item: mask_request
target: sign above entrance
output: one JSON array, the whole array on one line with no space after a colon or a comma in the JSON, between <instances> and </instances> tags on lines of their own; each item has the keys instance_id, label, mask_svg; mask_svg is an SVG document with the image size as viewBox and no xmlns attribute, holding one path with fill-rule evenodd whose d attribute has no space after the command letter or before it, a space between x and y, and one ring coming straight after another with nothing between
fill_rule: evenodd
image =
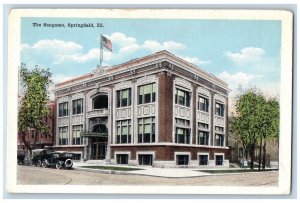
<instances>
[{"instance_id":1,"label":"sign above entrance","mask_svg":"<svg viewBox=\"0 0 300 203\"><path fill-rule=\"evenodd\" d=\"M80 137L108 137L108 134L106 133L90 132L81 132L80 135Z\"/></svg>"}]
</instances>

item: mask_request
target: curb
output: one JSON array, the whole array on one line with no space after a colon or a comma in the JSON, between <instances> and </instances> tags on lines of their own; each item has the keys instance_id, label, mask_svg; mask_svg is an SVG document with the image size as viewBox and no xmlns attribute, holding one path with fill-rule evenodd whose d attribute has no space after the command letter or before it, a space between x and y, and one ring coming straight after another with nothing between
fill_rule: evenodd
<instances>
[{"instance_id":1,"label":"curb","mask_svg":"<svg viewBox=\"0 0 300 203\"><path fill-rule=\"evenodd\" d=\"M87 168L77 167L73 167L74 170L83 171L93 172L105 174L109 174L122 175L137 175L135 174L131 174L127 172L121 171L109 170L95 169Z\"/></svg>"},{"instance_id":2,"label":"curb","mask_svg":"<svg viewBox=\"0 0 300 203\"><path fill-rule=\"evenodd\" d=\"M107 174L122 175L126 175L143 176L153 177L164 178L171 178L169 179L178 178L190 178L203 177L208 176L223 175L221 174L208 174L196 176L192 176L176 177L171 177L159 175L141 174L131 173L123 171L106 170L98 169L83 168L79 167L73 167L74 170L83 171L93 172L98 173Z\"/></svg>"},{"instance_id":3,"label":"curb","mask_svg":"<svg viewBox=\"0 0 300 203\"><path fill-rule=\"evenodd\" d=\"M82 171L86 171L91 172L104 174L121 175L126 175L143 176L153 177L168 178L172 179L175 178L195 178L200 177L215 176L232 175L237 175L244 174L240 172L232 173L222 173L208 174L210 173L200 175L198 176L193 176L175 177L171 177L159 175L144 174L132 173L124 171L107 170L99 169L86 168L78 167L73 167L74 170ZM258 173L256 172L246 172L250 174L253 173Z\"/></svg>"}]
</instances>

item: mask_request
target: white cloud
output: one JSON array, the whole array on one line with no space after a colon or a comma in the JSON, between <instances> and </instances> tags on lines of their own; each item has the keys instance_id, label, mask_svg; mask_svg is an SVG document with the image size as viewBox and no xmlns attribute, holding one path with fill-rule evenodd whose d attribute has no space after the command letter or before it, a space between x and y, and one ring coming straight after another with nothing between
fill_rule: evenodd
<instances>
[{"instance_id":1,"label":"white cloud","mask_svg":"<svg viewBox=\"0 0 300 203\"><path fill-rule=\"evenodd\" d=\"M193 64L198 65L203 65L208 64L211 62L208 60L204 61L196 57L181 57L181 56L179 57Z\"/></svg>"},{"instance_id":2,"label":"white cloud","mask_svg":"<svg viewBox=\"0 0 300 203\"><path fill-rule=\"evenodd\" d=\"M250 47L245 47L247 48L243 48L240 52L234 53L233 53L229 51L226 52L226 56L231 60L236 63L241 64L252 63L259 62L262 58L262 57L265 53L265 51L264 50L260 48Z\"/></svg>"},{"instance_id":3,"label":"white cloud","mask_svg":"<svg viewBox=\"0 0 300 203\"><path fill-rule=\"evenodd\" d=\"M21 46L21 50L30 49L40 50L44 50L53 51L61 53L63 52L67 52L69 53L78 51L82 49L82 46L74 42L70 41L64 41L56 39L51 40L49 39L44 39L46 40L41 40L36 42L36 43L31 46L27 44L22 44Z\"/></svg>"},{"instance_id":4,"label":"white cloud","mask_svg":"<svg viewBox=\"0 0 300 203\"><path fill-rule=\"evenodd\" d=\"M78 77L78 75L70 75L60 74L56 74L52 76L52 80L54 84L57 83L63 82L74 78Z\"/></svg>"},{"instance_id":5,"label":"white cloud","mask_svg":"<svg viewBox=\"0 0 300 203\"><path fill-rule=\"evenodd\" d=\"M137 44L137 43L136 39L132 37L127 37L124 33L118 32L114 32L116 33L113 33L109 36L108 37L112 42L113 44L117 44L121 46L121 47L125 47Z\"/></svg>"},{"instance_id":6,"label":"white cloud","mask_svg":"<svg viewBox=\"0 0 300 203\"><path fill-rule=\"evenodd\" d=\"M147 40L143 43L142 48L149 50L153 52L155 52L163 50L167 50L171 52L175 52L177 51L186 49L186 45L181 43L179 43L172 41L168 41L161 43L158 42L154 40Z\"/></svg>"},{"instance_id":7,"label":"white cloud","mask_svg":"<svg viewBox=\"0 0 300 203\"><path fill-rule=\"evenodd\" d=\"M99 58L100 52L99 53L99 49L96 48L88 51L88 52L84 54L80 53L72 54L67 55L69 54L60 55L58 56L58 60L55 62L53 63L58 64L64 61L71 61L80 62L84 62Z\"/></svg>"},{"instance_id":8,"label":"white cloud","mask_svg":"<svg viewBox=\"0 0 300 203\"><path fill-rule=\"evenodd\" d=\"M239 87L240 84L243 88L244 88L248 86L253 79L261 76L256 76L242 72L238 72L234 74L231 74L225 71L221 73L217 76L229 84L229 88L233 90Z\"/></svg>"},{"instance_id":9,"label":"white cloud","mask_svg":"<svg viewBox=\"0 0 300 203\"><path fill-rule=\"evenodd\" d=\"M64 41L56 39L51 40L47 39L38 41L32 45L26 44L22 44L21 47L23 57L26 61L31 60L35 60L41 58L41 54L46 54L43 52L47 52L47 59L50 63L55 64L61 64L65 62L70 62L83 63L93 61L99 61L100 55L100 48L94 48L84 52L82 45L76 43L71 41ZM120 61L128 59L132 54L138 51L149 52L151 53L163 50L166 50L176 54L182 50L184 50L188 47L184 44L173 41L168 41L160 42L153 40L145 40L140 45L134 37L127 36L123 33L119 32L115 32L110 35L106 35L112 42L114 51L110 52L104 48L103 53L104 55L103 60L103 64L108 64L113 59L116 61ZM184 56L183 59L189 62L197 65L201 65L211 63L207 60L202 60L196 57L192 57ZM30 49L30 52L24 51Z\"/></svg>"},{"instance_id":10,"label":"white cloud","mask_svg":"<svg viewBox=\"0 0 300 203\"><path fill-rule=\"evenodd\" d=\"M132 53L138 50L140 47L138 44L133 44L131 45L130 45L123 47L119 50L119 53L128 53L126 54Z\"/></svg>"},{"instance_id":11,"label":"white cloud","mask_svg":"<svg viewBox=\"0 0 300 203\"><path fill-rule=\"evenodd\" d=\"M20 46L21 50L22 51L23 51L27 49L30 49L30 45L28 44L21 44L21 48Z\"/></svg>"}]
</instances>

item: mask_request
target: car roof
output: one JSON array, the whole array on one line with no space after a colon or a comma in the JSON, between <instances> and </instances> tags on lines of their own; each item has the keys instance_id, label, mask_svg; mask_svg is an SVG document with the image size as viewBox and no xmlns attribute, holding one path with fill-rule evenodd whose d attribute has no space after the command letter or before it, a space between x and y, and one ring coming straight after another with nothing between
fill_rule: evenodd
<instances>
[{"instance_id":1,"label":"car roof","mask_svg":"<svg viewBox=\"0 0 300 203\"><path fill-rule=\"evenodd\" d=\"M56 151L54 152L61 153L71 153L73 152L63 151Z\"/></svg>"}]
</instances>

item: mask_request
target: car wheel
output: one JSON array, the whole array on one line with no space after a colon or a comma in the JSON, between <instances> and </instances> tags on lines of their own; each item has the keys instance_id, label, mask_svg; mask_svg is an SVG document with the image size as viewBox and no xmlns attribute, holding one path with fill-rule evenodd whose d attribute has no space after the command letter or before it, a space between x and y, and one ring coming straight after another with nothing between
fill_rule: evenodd
<instances>
[{"instance_id":1,"label":"car wheel","mask_svg":"<svg viewBox=\"0 0 300 203\"><path fill-rule=\"evenodd\" d=\"M62 168L62 164L59 162L57 162L56 165L56 169L61 169Z\"/></svg>"},{"instance_id":2,"label":"car wheel","mask_svg":"<svg viewBox=\"0 0 300 203\"><path fill-rule=\"evenodd\" d=\"M71 159L67 159L65 162L66 169L67 168L71 168L73 165L73 163Z\"/></svg>"},{"instance_id":3,"label":"car wheel","mask_svg":"<svg viewBox=\"0 0 300 203\"><path fill-rule=\"evenodd\" d=\"M47 168L47 164L45 159L42 163L42 167L45 168Z\"/></svg>"},{"instance_id":4,"label":"car wheel","mask_svg":"<svg viewBox=\"0 0 300 203\"><path fill-rule=\"evenodd\" d=\"M37 167L41 167L42 165L42 164L41 160L38 160L36 165Z\"/></svg>"}]
</instances>

